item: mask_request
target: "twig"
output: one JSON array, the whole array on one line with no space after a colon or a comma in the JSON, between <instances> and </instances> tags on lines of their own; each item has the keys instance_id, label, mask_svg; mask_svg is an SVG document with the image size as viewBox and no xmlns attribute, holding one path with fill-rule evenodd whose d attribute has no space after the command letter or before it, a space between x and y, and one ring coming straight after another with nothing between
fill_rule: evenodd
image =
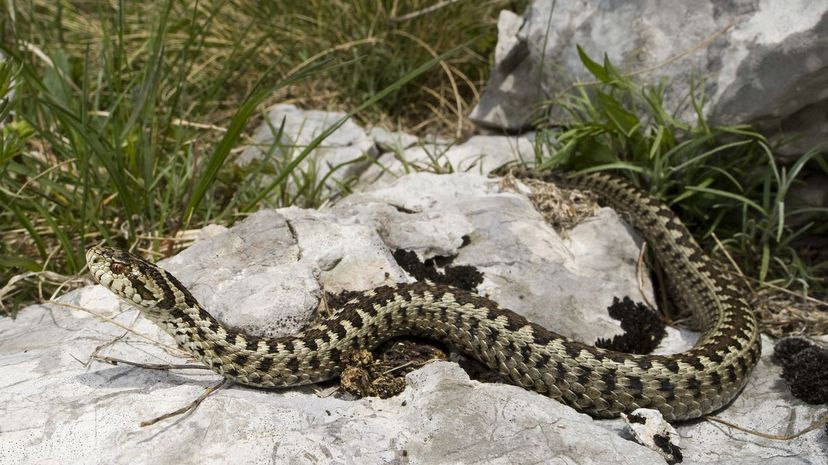
<instances>
[{"instance_id":1,"label":"twig","mask_svg":"<svg viewBox=\"0 0 828 465\"><path fill-rule=\"evenodd\" d=\"M210 395L230 382L229 380L223 379L222 381L212 386L206 388L201 395L189 404L174 411L149 420L143 421L140 424L141 427L146 427L168 418L179 415L188 413L193 411Z\"/></svg>"},{"instance_id":2,"label":"twig","mask_svg":"<svg viewBox=\"0 0 828 465\"><path fill-rule=\"evenodd\" d=\"M313 390L316 395L321 398L326 398L341 390L341 387L338 382L337 385L327 387L323 389L318 388L314 386Z\"/></svg>"},{"instance_id":3,"label":"twig","mask_svg":"<svg viewBox=\"0 0 828 465\"><path fill-rule=\"evenodd\" d=\"M50 263L53 258L61 249L61 245L55 245L50 251L47 257L42 266L43 271L44 270L48 269ZM43 283L42 279L37 281L38 297L38 301L42 302L46 300L43 296Z\"/></svg>"},{"instance_id":4,"label":"twig","mask_svg":"<svg viewBox=\"0 0 828 465\"><path fill-rule=\"evenodd\" d=\"M95 355L93 354L89 359L99 361L117 366L119 364L124 364L137 367L156 370L190 369L209 370L212 369L204 365L192 364L157 364L134 362L107 356Z\"/></svg>"},{"instance_id":5,"label":"twig","mask_svg":"<svg viewBox=\"0 0 828 465\"><path fill-rule=\"evenodd\" d=\"M722 252L736 271L736 275L742 279L745 283L750 291L753 291L753 289L750 285L747 280L747 276L743 272L736 262L724 246L720 241L715 233L711 233L712 236L718 247ZM734 274L731 270L729 274Z\"/></svg>"},{"instance_id":6,"label":"twig","mask_svg":"<svg viewBox=\"0 0 828 465\"><path fill-rule=\"evenodd\" d=\"M681 320L674 320L667 309L669 308L668 300L665 294L664 287L664 280L659 266L655 266L654 270L658 276L658 281L663 284L658 289L654 289L654 297L657 292L660 292L662 305L663 306L659 307L650 302L644 290L644 273L645 267L644 263L648 244L644 241L641 247L638 260L638 281L640 294L645 303L656 315L660 315L662 321L671 326L678 324Z\"/></svg>"},{"instance_id":7,"label":"twig","mask_svg":"<svg viewBox=\"0 0 828 465\"><path fill-rule=\"evenodd\" d=\"M772 288L781 292L786 293L795 297L800 298L815 304L828 307L828 302L795 292L780 286L767 282L763 282L750 276L745 275L741 269L715 234L714 232L712 236L718 247L724 253L728 260L736 271L730 271L730 274L734 274L744 279L749 282L754 282L764 286Z\"/></svg>"},{"instance_id":8,"label":"twig","mask_svg":"<svg viewBox=\"0 0 828 465\"><path fill-rule=\"evenodd\" d=\"M828 424L828 416L823 417L813 422L806 428L798 432L788 435L778 435L765 433L761 432L737 425L728 421L722 419L715 416L705 416L704 419L708 421L722 424L740 431L755 435L767 439L789 441L797 438L805 434Z\"/></svg>"},{"instance_id":9,"label":"twig","mask_svg":"<svg viewBox=\"0 0 828 465\"><path fill-rule=\"evenodd\" d=\"M61 67L57 67L51 59L41 48L34 44L24 41L20 41L23 48L29 51L49 67L53 69L61 78L61 84L67 84L73 88L76 92L82 92L82 89L80 89L73 79L68 78Z\"/></svg>"},{"instance_id":10,"label":"twig","mask_svg":"<svg viewBox=\"0 0 828 465\"><path fill-rule=\"evenodd\" d=\"M414 361L409 361L401 365L394 367L382 372L381 375L385 375L414 364Z\"/></svg>"},{"instance_id":11,"label":"twig","mask_svg":"<svg viewBox=\"0 0 828 465\"><path fill-rule=\"evenodd\" d=\"M228 131L227 128L210 124L201 123L189 121L178 118L174 118L171 122L172 125L195 128L200 129L207 129L216 131L224 133ZM110 117L111 113L107 111L90 111L89 114L93 116Z\"/></svg>"},{"instance_id":12,"label":"twig","mask_svg":"<svg viewBox=\"0 0 828 465\"><path fill-rule=\"evenodd\" d=\"M54 305L66 307L75 310L82 311L114 325L133 334L149 341L166 350L175 352L182 353L180 349L170 346L148 336L138 332L118 322L111 318L79 306L55 301L50 301L47 303Z\"/></svg>"},{"instance_id":13,"label":"twig","mask_svg":"<svg viewBox=\"0 0 828 465\"><path fill-rule=\"evenodd\" d=\"M29 271L11 277L7 282L0 290L0 308L5 308L3 301L7 296L11 296L17 289L17 283L21 281L32 277L36 277L54 284L65 283L67 279L70 281L74 279L74 277L68 277L55 272L47 271L33 272Z\"/></svg>"},{"instance_id":14,"label":"twig","mask_svg":"<svg viewBox=\"0 0 828 465\"><path fill-rule=\"evenodd\" d=\"M125 332L120 335L107 342L98 345L95 349L90 355L85 363L83 363L86 368L91 364L92 360L96 359L98 357L98 353L104 348L114 344L124 338L129 332Z\"/></svg>"},{"instance_id":15,"label":"twig","mask_svg":"<svg viewBox=\"0 0 828 465\"><path fill-rule=\"evenodd\" d=\"M807 301L816 304L816 305L828 307L828 301L821 300L805 295L803 295L780 286L767 282L762 282L757 279L752 277L746 276L745 278L750 281L752 281L776 290Z\"/></svg>"},{"instance_id":16,"label":"twig","mask_svg":"<svg viewBox=\"0 0 828 465\"><path fill-rule=\"evenodd\" d=\"M284 76L290 76L296 73L309 64L318 59L330 53L331 53L347 49L358 45L379 43L382 41L374 36L366 38L352 41L329 48L318 53L310 57L294 67L284 74Z\"/></svg>"},{"instance_id":17,"label":"twig","mask_svg":"<svg viewBox=\"0 0 828 465\"><path fill-rule=\"evenodd\" d=\"M10 199L9 205L13 204L17 198L21 195L22 191L26 189L29 185L50 172L54 170L59 169L66 165L76 161L78 158L72 158L54 165L47 169L39 173L35 176L27 179L25 182Z\"/></svg>"},{"instance_id":18,"label":"twig","mask_svg":"<svg viewBox=\"0 0 828 465\"><path fill-rule=\"evenodd\" d=\"M639 255L638 259L637 270L639 290L640 294L646 305L652 309L653 311L657 311L657 307L654 306L649 300L645 292L644 287L644 261L646 254L647 247L647 243L648 242L644 241L641 246Z\"/></svg>"},{"instance_id":19,"label":"twig","mask_svg":"<svg viewBox=\"0 0 828 465\"><path fill-rule=\"evenodd\" d=\"M453 74L452 70L445 60L441 60L439 63L450 83L455 100L457 120L457 128L455 132L456 138L459 139L462 134L462 126L464 113L460 95L456 81ZM435 60L439 55L436 50L431 47L427 42L416 36L405 31L400 30L393 32L415 42L428 52ZM439 115L439 112L434 113Z\"/></svg>"},{"instance_id":20,"label":"twig","mask_svg":"<svg viewBox=\"0 0 828 465\"><path fill-rule=\"evenodd\" d=\"M640 74L644 74L655 70L673 63L698 50L707 47L721 35L727 32L735 26L734 22L730 22L721 29L710 35L694 46L669 58L662 62L652 66L633 71L625 75L628 77L634 76Z\"/></svg>"},{"instance_id":21,"label":"twig","mask_svg":"<svg viewBox=\"0 0 828 465\"><path fill-rule=\"evenodd\" d=\"M136 236L142 240L146 240L150 241L154 240L180 242L191 242L196 240L204 228L196 228L194 229L180 230L173 236L167 236L147 234L145 235L140 234Z\"/></svg>"},{"instance_id":22,"label":"twig","mask_svg":"<svg viewBox=\"0 0 828 465\"><path fill-rule=\"evenodd\" d=\"M331 316L333 312L329 305L327 301L327 294L323 292L320 301L317 311L317 317L322 316L323 318L327 318ZM317 319L322 319L321 317Z\"/></svg>"},{"instance_id":23,"label":"twig","mask_svg":"<svg viewBox=\"0 0 828 465\"><path fill-rule=\"evenodd\" d=\"M183 120L179 118L174 118L171 124L180 126L191 127L199 129L208 129L217 131L222 133L227 132L228 129L226 128L214 125L194 122Z\"/></svg>"},{"instance_id":24,"label":"twig","mask_svg":"<svg viewBox=\"0 0 828 465\"><path fill-rule=\"evenodd\" d=\"M416 18L461 1L462 0L445 0L429 7L413 12L400 16L389 17L388 21L394 23L398 23L402 22Z\"/></svg>"},{"instance_id":25,"label":"twig","mask_svg":"<svg viewBox=\"0 0 828 465\"><path fill-rule=\"evenodd\" d=\"M87 265L83 265L85 266L79 271L72 276L69 277L65 277L65 280L59 284L59 285L53 292L49 299L50 301L54 301L54 300L63 289L65 287L71 284L76 282L82 284L86 284L88 281L80 276L87 270Z\"/></svg>"}]
</instances>

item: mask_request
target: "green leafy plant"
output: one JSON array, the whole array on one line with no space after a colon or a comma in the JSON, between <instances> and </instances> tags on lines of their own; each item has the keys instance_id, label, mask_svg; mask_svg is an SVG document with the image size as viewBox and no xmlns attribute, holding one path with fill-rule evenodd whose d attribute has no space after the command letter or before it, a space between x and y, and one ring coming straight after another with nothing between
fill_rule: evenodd
<instances>
[{"instance_id":1,"label":"green leafy plant","mask_svg":"<svg viewBox=\"0 0 828 465\"><path fill-rule=\"evenodd\" d=\"M129 3L99 4L85 9L73 4L35 3L32 8L18 11L14 21L3 17L1 33L9 38L0 48L8 60L0 70L0 90L10 90L14 78L15 98L1 103L0 116L14 117L3 129L0 189L0 290L0 312L46 297L63 283L84 270L84 247L93 242L108 242L158 256L174 253L178 233L209 222L229 223L263 205L319 205L330 195L320 187L328 181L302 162L345 118L303 148L278 161L275 174L254 167L247 171L229 163L235 149L248 143L245 137L268 100L283 98L295 87L311 94L309 83L343 75L343 71L376 72L357 64L365 60L359 55L343 57L336 46L328 53L317 53L269 24L253 2L235 5L225 1L181 2L169 0L149 6ZM422 80L427 72L470 50L476 40L465 39L412 64L354 104L347 118L371 110L386 99L408 91L405 85ZM351 8L344 2L318 10ZM295 15L295 33L304 20ZM316 30L305 30L300 37L312 37ZM308 5L295 5L300 12Z\"/></svg>"},{"instance_id":2,"label":"green leafy plant","mask_svg":"<svg viewBox=\"0 0 828 465\"><path fill-rule=\"evenodd\" d=\"M815 208L786 208L790 191L805 165L818 159L819 152L812 151L800 156L790 167L780 166L774 155L774 149L763 136L748 126L710 126L704 119L702 86L692 85L688 95L670 112L665 106L666 84L642 86L620 73L605 56L603 64L596 63L579 48L580 57L585 67L599 81L593 85L579 87L556 102L564 113L562 123L542 137L547 150L538 150L537 169L544 170L554 168L585 172L609 170L627 177L630 181L671 205L697 236L713 249L715 235L742 269L761 282L770 281L788 287L795 285L806 292L815 287L824 290L825 283L818 277L828 264L821 262L809 263L801 258L808 244L797 241L806 235L825 231L828 210ZM690 123L679 116L688 108L695 117Z\"/></svg>"}]
</instances>

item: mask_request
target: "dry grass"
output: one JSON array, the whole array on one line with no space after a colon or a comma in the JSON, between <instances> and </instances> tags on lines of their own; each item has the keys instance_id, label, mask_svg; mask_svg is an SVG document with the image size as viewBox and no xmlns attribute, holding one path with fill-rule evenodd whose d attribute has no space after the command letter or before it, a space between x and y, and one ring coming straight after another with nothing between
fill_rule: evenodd
<instances>
[{"instance_id":1,"label":"dry grass","mask_svg":"<svg viewBox=\"0 0 828 465\"><path fill-rule=\"evenodd\" d=\"M277 101L326 110L362 110L355 116L365 124L379 124L389 128L456 136L471 129L466 117L488 73L490 55L496 41L496 16L502 8L522 9L522 2L453 0L448 2L359 0L354 2L313 0L273 2L235 1L98 2L33 0L10 4L10 14L0 17L0 38L14 62L17 96L9 112L20 143L0 156L0 283L24 274L0 298L9 310L51 294L58 287L44 271L70 277L82 271L84 246L99 241L147 250L151 255L175 253L179 231L211 222L229 224L260 204L259 192L314 192L315 177L292 176L293 165L285 161L285 179L278 187L263 185L263 173L242 171L225 164L247 142L260 110ZM326 199L290 197L281 202L315 207ZM9 77L0 75L0 84L12 82Z\"/></svg>"},{"instance_id":2,"label":"dry grass","mask_svg":"<svg viewBox=\"0 0 828 465\"><path fill-rule=\"evenodd\" d=\"M453 57L362 116L367 121L419 133L436 132L456 136L472 128L465 117L474 104L488 74L489 56L495 42L497 14L502 8L520 10L525 2L500 0L444 2L437 10L431 0L392 1L372 0L348 1L313 0L273 2L235 1L174 2L169 12L170 22L164 42L165 55L172 56L189 48L193 56L185 77L188 81L208 84L228 72L221 64L238 61L238 73L232 84L236 88L220 103L226 112L205 123L224 125L244 95L261 79L284 77L312 62L329 59L336 63L335 68L278 92L267 103L292 102L309 108L339 110L349 109L431 58L477 37L464 52ZM109 47L123 47L129 62L120 65L138 67L147 55L142 53L152 36L152 21L164 7L163 3L141 3L57 2L34 0L29 8L18 8L16 38L24 40L34 55L49 56L57 49L71 57L87 57L91 63L100 59ZM196 51L190 39L194 29L199 33L200 49ZM120 22L111 19L122 13ZM192 95L196 100L206 96Z\"/></svg>"},{"instance_id":3,"label":"dry grass","mask_svg":"<svg viewBox=\"0 0 828 465\"><path fill-rule=\"evenodd\" d=\"M750 303L760 317L764 332L775 337L800 336L806 336L813 337L828 334L828 302L812 298L807 298L779 288L765 287L753 293L750 299Z\"/></svg>"}]
</instances>

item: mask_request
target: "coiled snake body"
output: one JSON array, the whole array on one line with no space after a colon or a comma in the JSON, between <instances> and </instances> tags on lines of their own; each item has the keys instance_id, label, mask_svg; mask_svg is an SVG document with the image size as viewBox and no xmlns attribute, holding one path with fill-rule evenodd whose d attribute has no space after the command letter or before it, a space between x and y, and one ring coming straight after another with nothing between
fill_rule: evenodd
<instances>
[{"instance_id":1,"label":"coiled snake body","mask_svg":"<svg viewBox=\"0 0 828 465\"><path fill-rule=\"evenodd\" d=\"M131 304L174 337L179 346L225 377L243 384L261 387L282 387L320 382L337 376L342 368L342 356L358 348L372 349L387 339L402 335L422 336L442 341L477 359L518 385L544 394L595 417L613 417L640 407L657 408L669 421L695 418L725 406L742 389L761 352L758 323L736 284L701 249L668 207L609 175L593 174L569 179L571 186L592 190L642 232L667 275L675 299L691 308L703 331L697 345L688 351L672 355L634 355L596 348L556 334L479 295L443 285L420 283L383 286L361 293L327 319L292 336L276 338L257 337L225 327L200 306L188 290L168 272L126 252L96 245L86 252L90 272L97 281Z\"/></svg>"}]
</instances>

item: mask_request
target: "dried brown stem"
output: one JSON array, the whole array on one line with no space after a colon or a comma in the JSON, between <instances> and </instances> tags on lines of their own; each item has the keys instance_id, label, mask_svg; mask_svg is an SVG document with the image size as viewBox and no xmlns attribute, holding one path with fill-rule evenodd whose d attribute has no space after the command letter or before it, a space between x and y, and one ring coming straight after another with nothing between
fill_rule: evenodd
<instances>
[{"instance_id":1,"label":"dried brown stem","mask_svg":"<svg viewBox=\"0 0 828 465\"><path fill-rule=\"evenodd\" d=\"M158 370L190 369L206 370L210 370L212 369L204 365L192 364L157 364L134 362L107 356L95 355L94 354L89 358L114 365L123 364L142 368Z\"/></svg>"},{"instance_id":2,"label":"dried brown stem","mask_svg":"<svg viewBox=\"0 0 828 465\"><path fill-rule=\"evenodd\" d=\"M394 16L389 18L388 21L394 23L398 23L414 19L419 17L430 13L451 5L460 1L461 0L445 0L436 4L420 10L414 12L399 16Z\"/></svg>"},{"instance_id":3,"label":"dried brown stem","mask_svg":"<svg viewBox=\"0 0 828 465\"><path fill-rule=\"evenodd\" d=\"M170 346L148 336L138 332L131 328L118 322L111 318L102 314L90 310L83 307L56 301L50 301L47 303L54 305L65 307L74 310L78 310L87 313L127 331L148 341L168 351L171 351L175 353L183 353L180 349Z\"/></svg>"},{"instance_id":4,"label":"dried brown stem","mask_svg":"<svg viewBox=\"0 0 828 465\"><path fill-rule=\"evenodd\" d=\"M641 296L647 306L654 311L658 311L657 307L652 304L648 298L644 289L644 271L646 270L645 261L646 254L647 248L647 243L648 242L644 241L641 246L639 255L638 259L637 270L639 290Z\"/></svg>"},{"instance_id":5,"label":"dried brown stem","mask_svg":"<svg viewBox=\"0 0 828 465\"><path fill-rule=\"evenodd\" d=\"M737 430L767 439L787 441L795 439L807 433L815 430L827 424L828 424L828 416L823 417L813 422L806 428L798 432L787 435L779 435L760 432L749 428L743 427L714 416L705 416L704 419L711 422L719 423Z\"/></svg>"},{"instance_id":6,"label":"dried brown stem","mask_svg":"<svg viewBox=\"0 0 828 465\"><path fill-rule=\"evenodd\" d=\"M189 404L172 412L170 412L152 419L140 422L140 426L143 427L149 426L168 418L179 415L188 413L195 410L207 397L230 382L231 381L225 379L220 382L212 386L207 387L201 395Z\"/></svg>"}]
</instances>

